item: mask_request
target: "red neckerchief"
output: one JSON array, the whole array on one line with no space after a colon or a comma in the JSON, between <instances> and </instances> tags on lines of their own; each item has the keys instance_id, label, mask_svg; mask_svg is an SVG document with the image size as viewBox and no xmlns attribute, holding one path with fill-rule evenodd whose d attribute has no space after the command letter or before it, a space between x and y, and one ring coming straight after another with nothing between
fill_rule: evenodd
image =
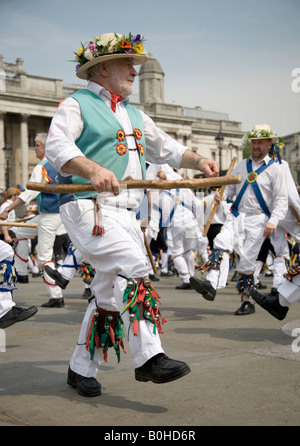
<instances>
[{"instance_id":1,"label":"red neckerchief","mask_svg":"<svg viewBox=\"0 0 300 446\"><path fill-rule=\"evenodd\" d=\"M116 112L116 104L124 99L120 96L113 94L115 93L110 92L111 96L111 108L113 112Z\"/></svg>"},{"instance_id":2,"label":"red neckerchief","mask_svg":"<svg viewBox=\"0 0 300 446\"><path fill-rule=\"evenodd\" d=\"M121 101L123 101L123 98L120 96L116 95L108 90L106 89L110 94L111 96L111 108L114 113L116 112L116 104ZM97 82L93 81L99 85L104 88L106 88L102 86L102 85Z\"/></svg>"}]
</instances>

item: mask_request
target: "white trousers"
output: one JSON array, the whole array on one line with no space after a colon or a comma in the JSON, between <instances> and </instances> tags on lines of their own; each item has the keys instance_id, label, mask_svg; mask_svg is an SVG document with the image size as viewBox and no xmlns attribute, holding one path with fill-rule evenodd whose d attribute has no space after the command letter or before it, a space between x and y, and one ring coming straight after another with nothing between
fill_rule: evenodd
<instances>
[{"instance_id":1,"label":"white trousers","mask_svg":"<svg viewBox=\"0 0 300 446\"><path fill-rule=\"evenodd\" d=\"M13 300L11 291L0 291L0 318L4 316L8 311L10 311L13 306L16 305ZM0 263L4 260L6 260L12 262L14 257L14 252L11 246L7 243L1 240L0 241ZM1 283L0 285L0 289L2 287ZM3 289L5 285L6 284L4 284Z\"/></svg>"},{"instance_id":2,"label":"white trousers","mask_svg":"<svg viewBox=\"0 0 300 446\"><path fill-rule=\"evenodd\" d=\"M55 268L53 261L53 248L56 235L58 229L61 225L62 221L59 213L41 213L30 221L30 223L36 223L38 228L18 227L14 228L14 230L18 239L26 239L19 241L16 248L15 265L18 275L28 275L27 265L28 263L28 239L32 237L38 236L38 262L43 266L46 262L51 268ZM56 285L54 280L52 279L43 270L44 278L44 282L48 291L50 298L62 298L63 296L61 288Z\"/></svg>"},{"instance_id":3,"label":"white trousers","mask_svg":"<svg viewBox=\"0 0 300 446\"><path fill-rule=\"evenodd\" d=\"M280 286L277 291L279 292L280 296L280 303L285 306L289 306L294 304L295 303L300 301L300 274L297 274L299 275L293 277L292 282L286 279L284 281Z\"/></svg>"},{"instance_id":4,"label":"white trousers","mask_svg":"<svg viewBox=\"0 0 300 446\"><path fill-rule=\"evenodd\" d=\"M261 242L265 226L268 219L266 215L262 213L257 215L240 213L238 217L231 215L228 216L220 232L214 239L214 248L232 253L234 250L239 256L236 268L239 273L243 275L249 275L254 274L256 267L256 260L261 246ZM220 266L220 270L210 270L207 275L207 278L215 289L225 287L229 271L229 255L225 252Z\"/></svg>"},{"instance_id":5,"label":"white trousers","mask_svg":"<svg viewBox=\"0 0 300 446\"><path fill-rule=\"evenodd\" d=\"M92 236L94 224L94 206L92 200L80 199L61 206L61 217L67 231L74 245L83 255L86 261L92 265L96 272L91 287L92 294L96 297L90 303L85 314L81 328L77 345L70 362L71 369L82 376L95 377L103 360L102 350L96 350L94 359L90 361L90 356L85 347L86 342L92 316L96 306L111 311L117 311L121 313L125 306L123 302L123 296L127 283L127 278L148 278L148 270L142 232L136 218L135 212L131 212L121 209L102 206L101 214L103 227L105 232L103 236ZM139 335L134 337L127 310L122 316L128 340L134 367L139 367L156 354L163 352L159 335L153 333L153 325L148 321L142 320L139 324ZM111 348L109 354L115 354Z\"/></svg>"},{"instance_id":6,"label":"white trousers","mask_svg":"<svg viewBox=\"0 0 300 446\"><path fill-rule=\"evenodd\" d=\"M290 209L288 209L285 219L279 223L277 228L275 237L271 239L272 244L274 248L276 255L277 256L274 261L273 278L273 283L272 287L277 289L285 280L283 276L286 272L285 259L288 260L289 258L289 250L288 243L286 237L286 232L288 232L294 237L296 242L299 243L300 241L300 231L295 218Z\"/></svg>"},{"instance_id":7,"label":"white trousers","mask_svg":"<svg viewBox=\"0 0 300 446\"><path fill-rule=\"evenodd\" d=\"M62 276L64 278L69 281L73 278L76 271L76 267L80 265L85 259L84 260L84 255L77 249L75 249L71 254L67 254L64 260L63 264L58 267L57 270Z\"/></svg>"},{"instance_id":8,"label":"white trousers","mask_svg":"<svg viewBox=\"0 0 300 446\"><path fill-rule=\"evenodd\" d=\"M194 253L193 249L195 245L195 240L197 240L198 236L197 228L193 222L191 225L180 226L172 227L168 228L172 238L171 257L173 261L174 267L176 268L179 278L181 278L184 283L189 283L190 276L194 276L195 272L194 257Z\"/></svg>"}]
</instances>

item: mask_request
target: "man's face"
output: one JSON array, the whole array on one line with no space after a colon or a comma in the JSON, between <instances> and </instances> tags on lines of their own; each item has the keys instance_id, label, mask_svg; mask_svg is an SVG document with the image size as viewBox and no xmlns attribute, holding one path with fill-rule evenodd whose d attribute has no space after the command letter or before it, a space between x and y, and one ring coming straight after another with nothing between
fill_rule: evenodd
<instances>
[{"instance_id":1,"label":"man's face","mask_svg":"<svg viewBox=\"0 0 300 446\"><path fill-rule=\"evenodd\" d=\"M125 58L123 59L119 59L113 60L108 63L110 71L110 82L112 86L110 90L114 93L121 96L123 99L130 95L133 91L133 84L134 80L137 75L137 72L134 67L131 58Z\"/></svg>"},{"instance_id":2,"label":"man's face","mask_svg":"<svg viewBox=\"0 0 300 446\"><path fill-rule=\"evenodd\" d=\"M44 148L39 140L38 139L35 143L35 147L34 148L36 155L37 158L41 160L43 159L45 152L45 148Z\"/></svg>"},{"instance_id":3,"label":"man's face","mask_svg":"<svg viewBox=\"0 0 300 446\"><path fill-rule=\"evenodd\" d=\"M263 159L268 153L272 145L272 140L268 138L264 139L252 139L251 142L251 147L252 157L254 161L259 161Z\"/></svg>"}]
</instances>

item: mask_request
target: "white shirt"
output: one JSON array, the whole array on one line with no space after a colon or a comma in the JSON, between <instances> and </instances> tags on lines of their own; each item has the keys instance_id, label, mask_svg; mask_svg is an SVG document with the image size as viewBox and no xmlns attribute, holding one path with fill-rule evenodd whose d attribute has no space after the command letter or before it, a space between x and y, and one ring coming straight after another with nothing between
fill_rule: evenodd
<instances>
[{"instance_id":1,"label":"white shirt","mask_svg":"<svg viewBox=\"0 0 300 446\"><path fill-rule=\"evenodd\" d=\"M6 201L1 204L0 209L0 214L11 204L14 202L10 199L7 199ZM16 221L16 216L15 211L13 208L8 214L7 220L4 220L8 222L12 221ZM0 222L0 227L1 225L1 220Z\"/></svg>"},{"instance_id":2,"label":"white shirt","mask_svg":"<svg viewBox=\"0 0 300 446\"><path fill-rule=\"evenodd\" d=\"M214 216L212 220L212 224L224 224L225 221L229 212L231 206L232 205L223 200L220 203L218 208L214 215ZM215 193L208 194L210 195L205 196L202 203L203 203L203 208L205 205L204 218L204 224L206 224L209 218L214 207L215 203L214 199Z\"/></svg>"},{"instance_id":3,"label":"white shirt","mask_svg":"<svg viewBox=\"0 0 300 446\"><path fill-rule=\"evenodd\" d=\"M33 182L41 183L45 183L45 179L43 174L42 171L42 165L38 164L34 167L34 168L30 177L30 181ZM40 192L39 191L27 190L27 189L19 195L19 198L23 200L25 204L27 204L28 205L31 201L36 199Z\"/></svg>"},{"instance_id":4,"label":"white shirt","mask_svg":"<svg viewBox=\"0 0 300 446\"><path fill-rule=\"evenodd\" d=\"M85 157L75 143L83 131L84 125L79 104L74 98L70 97L65 100L61 105L53 118L48 135L46 146L46 156L50 163L64 176L69 176L62 171L64 164L72 159L79 156ZM153 163L167 163L173 167L179 168L183 154L188 148L180 144L156 126L150 117L141 111L144 127L144 135L146 142L146 161ZM137 207L144 195L142 190L134 190L122 191L118 197L116 197L109 193L103 193L99 194L100 202L104 204L131 207ZM142 179L142 174L138 151L129 151L129 160L127 168L124 174L123 179L130 176L134 179ZM126 134L133 134L131 123L124 104L125 100L117 103L115 115L124 129ZM111 101L110 94L106 89L95 83L90 81L86 87L98 95L111 108ZM127 140L128 148L136 148L134 137L126 136Z\"/></svg>"},{"instance_id":5,"label":"white shirt","mask_svg":"<svg viewBox=\"0 0 300 446\"><path fill-rule=\"evenodd\" d=\"M291 174L290 169L288 164L285 160L281 160L281 164L277 162L281 168L283 170L285 179L288 196L288 201L293 205L299 216L300 214L300 199L298 191L294 180Z\"/></svg>"},{"instance_id":6,"label":"white shirt","mask_svg":"<svg viewBox=\"0 0 300 446\"><path fill-rule=\"evenodd\" d=\"M269 222L277 226L278 222L284 218L288 208L288 197L284 175L283 171L278 164L275 162L258 175L257 181L260 191L271 214ZM248 214L253 214L263 212L257 199L252 186L249 184L246 189L238 207L238 211ZM247 169L247 159L243 159L233 170L231 175L241 175L242 179L242 183L235 185L226 185L224 197L226 198L235 199L243 185L248 174ZM257 163L252 160L252 168L254 172L262 165L269 162L270 158L268 154L263 160Z\"/></svg>"}]
</instances>

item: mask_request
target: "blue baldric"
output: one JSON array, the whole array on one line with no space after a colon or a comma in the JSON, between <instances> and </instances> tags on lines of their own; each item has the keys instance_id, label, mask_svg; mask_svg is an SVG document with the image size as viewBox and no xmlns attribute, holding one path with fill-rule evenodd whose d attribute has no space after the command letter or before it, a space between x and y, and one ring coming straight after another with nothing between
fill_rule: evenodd
<instances>
[{"instance_id":1,"label":"blue baldric","mask_svg":"<svg viewBox=\"0 0 300 446\"><path fill-rule=\"evenodd\" d=\"M247 178L240 191L236 199L231 208L232 214L236 217L239 215L238 208L242 197L248 185L251 184L255 193L257 199L264 213L270 218L271 214L267 206L256 181L259 174L262 172L272 164L275 162L271 158L268 163L261 166L254 172L252 170L252 162L250 158L248 158L247 163L247 169L248 173Z\"/></svg>"}]
</instances>

